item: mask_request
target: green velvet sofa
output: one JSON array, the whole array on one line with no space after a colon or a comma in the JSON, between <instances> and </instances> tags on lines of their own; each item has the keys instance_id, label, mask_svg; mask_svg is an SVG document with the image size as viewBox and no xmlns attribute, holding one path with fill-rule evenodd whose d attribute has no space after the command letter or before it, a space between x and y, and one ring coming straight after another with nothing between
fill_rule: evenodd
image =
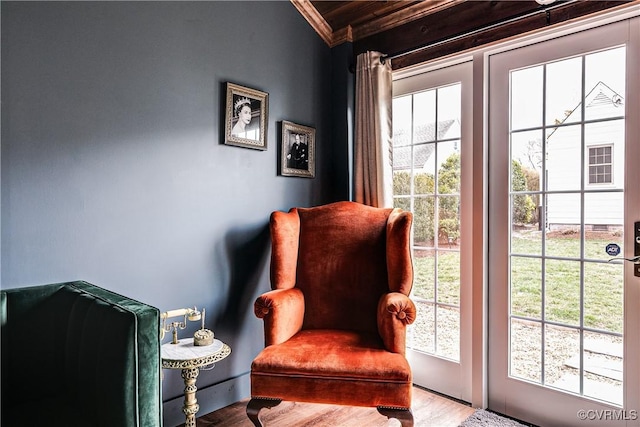
<instances>
[{"instance_id":1,"label":"green velvet sofa","mask_svg":"<svg viewBox=\"0 0 640 427\"><path fill-rule=\"evenodd\" d=\"M160 372L159 309L84 282L72 282L4 290L0 291L1 353L1 426L6 427L16 426L113 427L154 427L162 425L162 410Z\"/></svg>"}]
</instances>

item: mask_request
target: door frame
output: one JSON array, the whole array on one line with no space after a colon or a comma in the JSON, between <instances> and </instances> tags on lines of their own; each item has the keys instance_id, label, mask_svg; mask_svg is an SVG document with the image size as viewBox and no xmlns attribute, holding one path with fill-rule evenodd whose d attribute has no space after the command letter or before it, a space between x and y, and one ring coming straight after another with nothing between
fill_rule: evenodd
<instances>
[{"instance_id":1,"label":"door frame","mask_svg":"<svg viewBox=\"0 0 640 427\"><path fill-rule=\"evenodd\" d=\"M635 0L631 5L627 4L572 21L561 23L507 40L499 41L444 58L394 71L394 80L412 76L471 60L472 64L472 144L468 145L467 160L471 161L471 171L463 178L463 185L467 179L472 181L469 206L474 210L465 234L470 240L468 259L470 266L469 277L472 285L466 290L471 294L466 300L472 305L468 319L470 332L471 370L471 392L469 401L474 408L489 408L488 381L489 362L488 357L489 280L488 275L488 203L490 191L488 183L488 148L489 144L488 125L489 58L495 54L630 18L640 16L640 4ZM626 117L640 125L640 105L629 103L630 114ZM627 172L627 181L640 183L640 168ZM640 51L627 55L627 64L635 63L640 69ZM640 302L640 286L624 290L635 300ZM625 371L640 384L640 368L629 369L625 366ZM627 83L628 91L640 92L640 87L635 83ZM634 355L626 346L624 351L625 360ZM633 25L631 31L637 35L640 31L640 25ZM625 241L625 248L631 248L630 241ZM640 326L636 331L640 342Z\"/></svg>"},{"instance_id":2,"label":"door frame","mask_svg":"<svg viewBox=\"0 0 640 427\"><path fill-rule=\"evenodd\" d=\"M489 351L500 349L498 354L494 353L488 359L488 405L490 409L521 419L541 425L553 425L554 420L545 414L566 413L568 418L577 425L583 423L576 414L581 410L620 410L615 406L593 401L508 377L508 356L503 350L508 348L508 260L503 249L499 254L489 249L487 279L490 284L488 320L491 332L489 338ZM555 54L557 50L579 54L627 43L627 77L634 70L639 70L640 32L640 18L621 16L601 27L589 29L587 37L573 32L558 32L553 41L547 39L540 43L522 44L488 54L488 81L503 81L509 70L550 61L566 54ZM637 308L630 308L631 301L640 301L640 279L633 277L632 266L627 264L624 275L625 279L624 404L623 408L630 410L640 409L640 381L638 363L631 362L639 349L640 319ZM499 213L508 208L508 167L502 169L502 176L490 178L488 217L490 235L489 248L502 247L508 242L508 228L495 219ZM492 87L487 126L490 141L502 140L501 149L508 145L508 113L503 106L508 104L508 85L502 85L498 88ZM640 220L640 194L629 190L636 188L640 178L638 168L627 167L625 191L625 256L631 258L633 250L633 234L628 224ZM640 158L640 120L638 96L626 96L626 159L628 165L632 158ZM534 401L531 395L538 389L543 389L546 395L544 412L532 410L530 405L514 402L513 396L523 395ZM509 165L508 149L492 150L490 146L488 162L494 174L496 164ZM526 46L528 56L515 59L512 55L497 55ZM627 79L627 94L640 94L638 79L631 81ZM640 425L637 419L626 419L617 424L606 425ZM639 15L637 8L632 16ZM549 43L553 43L553 49L549 49Z\"/></svg>"}]
</instances>

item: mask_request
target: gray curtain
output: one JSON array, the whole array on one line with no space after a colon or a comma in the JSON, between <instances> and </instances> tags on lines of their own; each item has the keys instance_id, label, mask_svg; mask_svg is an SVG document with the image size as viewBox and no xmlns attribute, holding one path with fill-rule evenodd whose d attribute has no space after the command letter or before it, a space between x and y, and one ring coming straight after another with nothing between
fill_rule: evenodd
<instances>
[{"instance_id":1,"label":"gray curtain","mask_svg":"<svg viewBox=\"0 0 640 427\"><path fill-rule=\"evenodd\" d=\"M393 207L392 158L392 81L390 60L381 62L382 53L377 52L366 52L357 56L356 81L355 138L354 147L354 201L377 207Z\"/></svg>"}]
</instances>

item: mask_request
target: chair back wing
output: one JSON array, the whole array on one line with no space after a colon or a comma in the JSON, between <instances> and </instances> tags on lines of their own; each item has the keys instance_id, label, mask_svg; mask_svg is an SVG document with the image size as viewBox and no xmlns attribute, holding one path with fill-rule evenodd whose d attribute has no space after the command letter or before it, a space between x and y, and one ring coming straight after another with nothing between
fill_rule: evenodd
<instances>
[{"instance_id":1,"label":"chair back wing","mask_svg":"<svg viewBox=\"0 0 640 427\"><path fill-rule=\"evenodd\" d=\"M394 292L399 292L407 296L410 294L413 284L413 266L411 250L411 229L413 217L411 212L394 209L389 216L387 226L387 265L389 277L389 289Z\"/></svg>"},{"instance_id":2,"label":"chair back wing","mask_svg":"<svg viewBox=\"0 0 640 427\"><path fill-rule=\"evenodd\" d=\"M386 252L387 222L391 209L381 209L351 202L340 202L313 208L299 208L300 232L297 272L297 285L305 295L305 317L302 329L346 329L373 332L377 331L376 314L377 305L381 296L389 291Z\"/></svg>"},{"instance_id":3,"label":"chair back wing","mask_svg":"<svg viewBox=\"0 0 640 427\"><path fill-rule=\"evenodd\" d=\"M271 265L270 264L271 285L272 289L289 289L294 287L296 283L296 269L298 253L300 222L297 209L293 208L288 213L277 211L272 213L270 219L270 231L272 242Z\"/></svg>"}]
</instances>

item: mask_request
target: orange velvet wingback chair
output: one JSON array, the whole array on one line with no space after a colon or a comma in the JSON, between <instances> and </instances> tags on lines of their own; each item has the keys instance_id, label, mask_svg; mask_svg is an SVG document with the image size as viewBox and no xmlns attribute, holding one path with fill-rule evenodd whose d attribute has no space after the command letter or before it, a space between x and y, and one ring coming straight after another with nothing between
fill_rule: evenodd
<instances>
[{"instance_id":1,"label":"orange velvet wingback chair","mask_svg":"<svg viewBox=\"0 0 640 427\"><path fill-rule=\"evenodd\" d=\"M313 208L294 208L287 212L273 212L270 221L272 244L271 269L271 290L258 298L254 304L255 314L264 320L265 347L253 361L251 369L251 399L247 406L247 414L257 427L262 425L258 417L260 409L278 405L282 400L376 407L382 415L400 420L403 426L413 426L411 407L412 374L405 356L406 326L415 320L416 307L408 297L413 283L413 272L410 248L411 213L395 209L376 208L352 202L338 202Z\"/></svg>"}]
</instances>

